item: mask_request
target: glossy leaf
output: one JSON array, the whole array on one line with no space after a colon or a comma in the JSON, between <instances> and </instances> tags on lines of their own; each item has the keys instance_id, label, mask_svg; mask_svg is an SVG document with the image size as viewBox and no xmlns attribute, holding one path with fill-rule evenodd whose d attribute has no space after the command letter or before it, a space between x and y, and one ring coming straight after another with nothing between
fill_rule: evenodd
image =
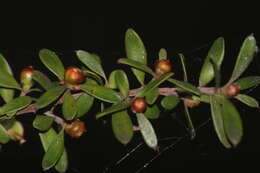
<instances>
[{"instance_id":1,"label":"glossy leaf","mask_svg":"<svg viewBox=\"0 0 260 173\"><path fill-rule=\"evenodd\" d=\"M6 72L1 72L0 79L0 87L11 88L12 88L16 89L21 90L21 88L19 84L17 82L13 76Z\"/></svg>"},{"instance_id":2,"label":"glossy leaf","mask_svg":"<svg viewBox=\"0 0 260 173\"><path fill-rule=\"evenodd\" d=\"M229 142L225 133L223 118L222 111L221 113L222 108L221 103L220 104L216 97L214 96L209 96L210 98L211 114L213 122L214 128L218 137L218 138L223 145L223 146L227 148L231 148L231 144Z\"/></svg>"},{"instance_id":3,"label":"glossy leaf","mask_svg":"<svg viewBox=\"0 0 260 173\"><path fill-rule=\"evenodd\" d=\"M155 119L159 118L160 112L159 107L156 105L151 105L153 106L148 106L146 109L145 113L144 114L147 118L151 119Z\"/></svg>"},{"instance_id":4,"label":"glossy leaf","mask_svg":"<svg viewBox=\"0 0 260 173\"><path fill-rule=\"evenodd\" d=\"M76 102L72 95L68 92L66 93L65 93L64 97L64 101L62 107L62 111L63 115L66 120L72 120L76 115L77 111L77 107Z\"/></svg>"},{"instance_id":5,"label":"glossy leaf","mask_svg":"<svg viewBox=\"0 0 260 173\"><path fill-rule=\"evenodd\" d=\"M18 97L12 100L8 103L7 103L3 106L0 108L0 115L2 115L7 114L11 112L15 112L24 108L29 105L32 101L32 99L28 96L21 96L19 97Z\"/></svg>"},{"instance_id":6,"label":"glossy leaf","mask_svg":"<svg viewBox=\"0 0 260 173\"><path fill-rule=\"evenodd\" d=\"M145 72L154 76L155 74L152 69L147 66L146 65L134 60L129 59L125 58L121 58L116 61L120 64L125 64L135 68L141 71Z\"/></svg>"},{"instance_id":7,"label":"glossy leaf","mask_svg":"<svg viewBox=\"0 0 260 173\"><path fill-rule=\"evenodd\" d=\"M38 109L43 108L47 106L56 100L62 95L66 88L65 86L56 86L58 87L54 87L48 90L42 95L39 98L36 102L36 105Z\"/></svg>"},{"instance_id":8,"label":"glossy leaf","mask_svg":"<svg viewBox=\"0 0 260 173\"><path fill-rule=\"evenodd\" d=\"M137 97L145 97L146 95L147 94L155 88L159 86L162 83L168 79L174 74L170 72L171 73L167 73L162 75L156 79L152 80L140 90L136 96Z\"/></svg>"},{"instance_id":9,"label":"glossy leaf","mask_svg":"<svg viewBox=\"0 0 260 173\"><path fill-rule=\"evenodd\" d=\"M162 48L159 50L159 60L167 59L167 53L166 49Z\"/></svg>"},{"instance_id":10,"label":"glossy leaf","mask_svg":"<svg viewBox=\"0 0 260 173\"><path fill-rule=\"evenodd\" d=\"M77 56L82 63L84 64L90 69L94 72L98 74L104 78L106 81L106 77L103 69L101 65L99 60L95 57L97 56L92 56L94 55L82 50L77 50L79 51L76 51Z\"/></svg>"},{"instance_id":11,"label":"glossy leaf","mask_svg":"<svg viewBox=\"0 0 260 173\"><path fill-rule=\"evenodd\" d=\"M257 100L250 96L243 94L237 94L239 95L235 96L235 98L248 106L255 108L259 108L259 104Z\"/></svg>"},{"instance_id":12,"label":"glossy leaf","mask_svg":"<svg viewBox=\"0 0 260 173\"><path fill-rule=\"evenodd\" d=\"M138 113L136 114L137 118L138 124L141 129L140 130L144 140L147 145L151 148L155 150L157 148L158 142L157 137L156 135L153 127L149 120L145 117L145 115L141 113Z\"/></svg>"},{"instance_id":13,"label":"glossy leaf","mask_svg":"<svg viewBox=\"0 0 260 173\"><path fill-rule=\"evenodd\" d=\"M82 86L81 84L81 89L90 95L100 100L111 103L116 103L122 100L119 94L110 88L106 88L98 85L87 84L83 84Z\"/></svg>"},{"instance_id":14,"label":"glossy leaf","mask_svg":"<svg viewBox=\"0 0 260 173\"><path fill-rule=\"evenodd\" d=\"M137 61L142 64L146 65L147 63L147 55L145 47L141 39L137 33L132 29L131 28L127 30L125 36L125 47L127 58L128 58L132 60ZM144 83L145 74L143 71L136 69L132 68L132 70L134 74L137 78L139 82L143 85Z\"/></svg>"},{"instance_id":15,"label":"glossy leaf","mask_svg":"<svg viewBox=\"0 0 260 173\"><path fill-rule=\"evenodd\" d=\"M57 134L53 128L50 128L47 132L43 133L39 133L40 138L45 152L46 152L51 143L57 136ZM65 147L62 155L61 158L60 158L55 166L55 168L58 172L63 173L65 173L68 167L68 158L67 153Z\"/></svg>"},{"instance_id":16,"label":"glossy leaf","mask_svg":"<svg viewBox=\"0 0 260 173\"><path fill-rule=\"evenodd\" d=\"M220 37L219 38L215 40L209 51L207 56L201 69L199 80L199 86L204 86L211 82L214 77L214 71L212 63L210 61L211 58L216 64L218 68L219 69L220 69L222 62L224 58L225 49L225 45L224 38Z\"/></svg>"},{"instance_id":17,"label":"glossy leaf","mask_svg":"<svg viewBox=\"0 0 260 173\"><path fill-rule=\"evenodd\" d=\"M187 82L180 81L173 79L168 79L168 81L172 83L181 89L183 89L185 91L198 95L202 94L201 93L195 86Z\"/></svg>"},{"instance_id":18,"label":"glossy leaf","mask_svg":"<svg viewBox=\"0 0 260 173\"><path fill-rule=\"evenodd\" d=\"M256 85L260 84L260 76L248 76L250 77L245 77L240 79L235 82L236 83L240 85L240 90L242 90L250 88Z\"/></svg>"},{"instance_id":19,"label":"glossy leaf","mask_svg":"<svg viewBox=\"0 0 260 173\"><path fill-rule=\"evenodd\" d=\"M65 70L63 65L61 61L57 55L56 54L56 53L50 50L46 49L42 49L41 51L40 49L39 55L41 62L52 72L61 80L65 79L64 78L64 72Z\"/></svg>"},{"instance_id":20,"label":"glossy leaf","mask_svg":"<svg viewBox=\"0 0 260 173\"><path fill-rule=\"evenodd\" d=\"M227 99L223 97L222 100L223 106L222 111L224 123L224 126L226 134L229 140L235 148L238 144L239 144L242 138L243 134L243 130L242 123L239 113L233 104Z\"/></svg>"},{"instance_id":21,"label":"glossy leaf","mask_svg":"<svg viewBox=\"0 0 260 173\"><path fill-rule=\"evenodd\" d=\"M187 129L190 135L191 140L195 138L196 134L196 130L195 130L190 114L189 109L184 103L184 111L186 120L188 127L188 129Z\"/></svg>"},{"instance_id":22,"label":"glossy leaf","mask_svg":"<svg viewBox=\"0 0 260 173\"><path fill-rule=\"evenodd\" d=\"M126 110L112 114L112 126L113 132L115 136L118 141L125 145L130 142L133 136L133 125L131 120Z\"/></svg>"},{"instance_id":23,"label":"glossy leaf","mask_svg":"<svg viewBox=\"0 0 260 173\"><path fill-rule=\"evenodd\" d=\"M109 86L109 88L116 89L117 87L117 86L115 78L115 73L116 75L117 70L115 70L111 72L109 76L108 82Z\"/></svg>"},{"instance_id":24,"label":"glossy leaf","mask_svg":"<svg viewBox=\"0 0 260 173\"><path fill-rule=\"evenodd\" d=\"M240 77L240 76L247 68L252 61L255 53L256 53L257 48L256 43L256 41L253 35L249 35L244 41L241 48L238 56L236 62L232 75L228 83L232 83L234 81L238 78Z\"/></svg>"},{"instance_id":25,"label":"glossy leaf","mask_svg":"<svg viewBox=\"0 0 260 173\"><path fill-rule=\"evenodd\" d=\"M162 107L168 110L170 110L176 107L178 104L180 100L179 97L178 97L174 95L168 95L170 96L165 96L161 101L161 103Z\"/></svg>"},{"instance_id":26,"label":"glossy leaf","mask_svg":"<svg viewBox=\"0 0 260 173\"><path fill-rule=\"evenodd\" d=\"M53 118L48 116L42 115L37 115L34 120L33 123L33 127L41 131L45 131L49 129L51 126L54 120Z\"/></svg>"},{"instance_id":27,"label":"glossy leaf","mask_svg":"<svg viewBox=\"0 0 260 173\"><path fill-rule=\"evenodd\" d=\"M77 118L81 117L86 114L87 114L87 113L93 105L94 101L94 97L91 96L86 93L82 93L84 94L80 94L82 95L80 96L79 97L76 101L77 109Z\"/></svg>"},{"instance_id":28,"label":"glossy leaf","mask_svg":"<svg viewBox=\"0 0 260 173\"><path fill-rule=\"evenodd\" d=\"M0 143L3 144L7 144L5 143L9 142L10 138L5 128L0 124Z\"/></svg>"},{"instance_id":29,"label":"glossy leaf","mask_svg":"<svg viewBox=\"0 0 260 173\"><path fill-rule=\"evenodd\" d=\"M48 148L46 152L44 155L42 162L42 167L44 171L48 170L54 166L61 157L64 151L64 130L60 130L62 131L53 139L48 147Z\"/></svg>"},{"instance_id":30,"label":"glossy leaf","mask_svg":"<svg viewBox=\"0 0 260 173\"><path fill-rule=\"evenodd\" d=\"M118 88L119 89L121 94L125 97L129 96L128 95L129 89L129 85L128 78L126 74L123 70L117 70L115 74L115 78L116 84Z\"/></svg>"},{"instance_id":31,"label":"glossy leaf","mask_svg":"<svg viewBox=\"0 0 260 173\"><path fill-rule=\"evenodd\" d=\"M46 90L50 89L52 87L52 83L48 77L46 75L39 71L35 70L33 73L33 77L32 75L33 80L35 80L37 82Z\"/></svg>"},{"instance_id":32,"label":"glossy leaf","mask_svg":"<svg viewBox=\"0 0 260 173\"><path fill-rule=\"evenodd\" d=\"M124 101L120 102L111 106L111 107L105 109L101 112L97 114L96 115L96 119L100 118L106 115L119 111L126 109L130 106L131 103L128 101Z\"/></svg>"},{"instance_id":33,"label":"glossy leaf","mask_svg":"<svg viewBox=\"0 0 260 173\"><path fill-rule=\"evenodd\" d=\"M146 102L151 105L155 103L155 102L159 96L160 92L159 94L159 88L157 87L151 90L146 95Z\"/></svg>"}]
</instances>

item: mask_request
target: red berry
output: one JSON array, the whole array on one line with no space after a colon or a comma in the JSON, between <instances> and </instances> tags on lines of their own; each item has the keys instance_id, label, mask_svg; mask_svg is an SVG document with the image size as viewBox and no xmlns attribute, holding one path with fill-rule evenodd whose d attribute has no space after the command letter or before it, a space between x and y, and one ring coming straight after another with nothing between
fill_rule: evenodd
<instances>
[{"instance_id":1,"label":"red berry","mask_svg":"<svg viewBox=\"0 0 260 173\"><path fill-rule=\"evenodd\" d=\"M25 90L29 90L32 87L33 83L32 77L34 70L32 66L28 66L30 67L27 67L23 69L22 70L20 73L20 80L23 86L24 91Z\"/></svg>"},{"instance_id":2,"label":"red berry","mask_svg":"<svg viewBox=\"0 0 260 173\"><path fill-rule=\"evenodd\" d=\"M73 122L72 123L67 125L65 129L65 130L71 137L76 138L77 138L81 137L84 132L86 132L86 130L85 123L79 120L77 120Z\"/></svg>"},{"instance_id":3,"label":"red berry","mask_svg":"<svg viewBox=\"0 0 260 173\"><path fill-rule=\"evenodd\" d=\"M155 63L155 72L157 75L161 75L169 72L172 70L172 65L170 61L165 59L163 60L157 60Z\"/></svg>"},{"instance_id":4,"label":"red berry","mask_svg":"<svg viewBox=\"0 0 260 173\"><path fill-rule=\"evenodd\" d=\"M233 97L239 94L240 92L240 86L241 85L237 84L234 83L222 89L223 96L224 95L228 97Z\"/></svg>"},{"instance_id":5,"label":"red berry","mask_svg":"<svg viewBox=\"0 0 260 173\"><path fill-rule=\"evenodd\" d=\"M65 71L65 78L66 82L68 82L70 84L77 84L81 83L85 81L85 77L84 74L81 69L77 68L78 67L70 66L72 67L68 67Z\"/></svg>"},{"instance_id":6,"label":"red berry","mask_svg":"<svg viewBox=\"0 0 260 173\"><path fill-rule=\"evenodd\" d=\"M135 113L140 113L144 112L147 106L147 104L144 98L136 98L133 102L131 106L131 110Z\"/></svg>"},{"instance_id":7,"label":"red berry","mask_svg":"<svg viewBox=\"0 0 260 173\"><path fill-rule=\"evenodd\" d=\"M195 100L188 98L184 98L184 104L190 108L198 106L200 103L200 101L199 100Z\"/></svg>"}]
</instances>

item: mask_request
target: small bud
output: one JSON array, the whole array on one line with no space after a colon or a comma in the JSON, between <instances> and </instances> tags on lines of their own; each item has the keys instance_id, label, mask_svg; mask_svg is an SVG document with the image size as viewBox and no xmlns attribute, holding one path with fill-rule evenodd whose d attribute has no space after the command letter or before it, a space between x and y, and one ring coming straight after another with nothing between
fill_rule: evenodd
<instances>
[{"instance_id":1,"label":"small bud","mask_svg":"<svg viewBox=\"0 0 260 173\"><path fill-rule=\"evenodd\" d=\"M198 100L194 100L190 98L184 98L184 104L190 108L198 106L200 103L200 101Z\"/></svg>"},{"instance_id":2,"label":"small bud","mask_svg":"<svg viewBox=\"0 0 260 173\"><path fill-rule=\"evenodd\" d=\"M81 83L85 81L85 77L84 74L81 69L77 68L78 67L70 66L72 67L68 67L65 71L65 81L72 85Z\"/></svg>"},{"instance_id":3,"label":"small bud","mask_svg":"<svg viewBox=\"0 0 260 173\"><path fill-rule=\"evenodd\" d=\"M241 85L237 84L234 83L222 89L222 91L221 91L223 95L229 97L233 97L239 94L240 92L240 86Z\"/></svg>"},{"instance_id":4,"label":"small bud","mask_svg":"<svg viewBox=\"0 0 260 173\"><path fill-rule=\"evenodd\" d=\"M32 77L34 70L32 66L28 66L30 67L27 67L23 69L22 70L20 73L20 80L23 86L23 90L26 91L27 91L33 86L33 82Z\"/></svg>"},{"instance_id":5,"label":"small bud","mask_svg":"<svg viewBox=\"0 0 260 173\"><path fill-rule=\"evenodd\" d=\"M86 132L86 130L85 123L79 120L77 120L71 123L72 124L67 124L65 128L66 133L70 135L73 138L77 138L81 137L84 132Z\"/></svg>"},{"instance_id":6,"label":"small bud","mask_svg":"<svg viewBox=\"0 0 260 173\"><path fill-rule=\"evenodd\" d=\"M169 72L172 70L172 65L170 61L166 59L162 59L164 60L157 60L155 63L155 71L156 75L160 75L159 76Z\"/></svg>"},{"instance_id":7,"label":"small bud","mask_svg":"<svg viewBox=\"0 0 260 173\"><path fill-rule=\"evenodd\" d=\"M133 102L131 106L131 108L132 112L136 113L140 113L144 112L147 106L147 104L144 98L136 98Z\"/></svg>"}]
</instances>

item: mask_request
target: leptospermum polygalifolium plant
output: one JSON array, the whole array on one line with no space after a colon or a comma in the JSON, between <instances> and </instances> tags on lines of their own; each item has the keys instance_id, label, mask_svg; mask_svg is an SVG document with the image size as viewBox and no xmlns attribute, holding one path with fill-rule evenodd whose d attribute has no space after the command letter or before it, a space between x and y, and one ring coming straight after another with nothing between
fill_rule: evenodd
<instances>
[{"instance_id":1,"label":"leptospermum polygalifolium plant","mask_svg":"<svg viewBox=\"0 0 260 173\"><path fill-rule=\"evenodd\" d=\"M136 82L140 84L139 88L131 89L126 72L121 69L116 69L107 76L102 67L102 58L92 53L82 50L74 51L78 58L82 63L82 68L73 66L65 68L55 52L45 49L40 50L39 57L44 66L56 76L57 81L52 81L35 67L28 66L21 71L19 82L13 75L11 69L3 55L0 55L0 95L5 103L0 108L0 143L5 144L12 140L22 143L26 142L23 125L15 118L24 114L31 114L35 117L31 125L38 130L39 139L45 152L41 163L43 170L55 169L59 172L66 172L68 165L68 155L64 142L68 135L73 138L80 138L86 130L85 122L80 119L88 114L92 107L94 100L98 100L100 104L111 105L98 111L94 117L98 120L107 117L111 118L111 126L116 139L124 145L128 144L133 137L134 133L140 133L148 147L157 150L158 142L156 132L149 120L159 118L161 108L168 110L173 110L182 102L184 106L185 116L191 140L196 137L196 133L189 110L199 106L203 103L209 105L209 111L217 136L224 147L229 148L236 147L241 141L243 134L243 127L239 112L232 102L233 99L237 99L246 105L255 108L259 108L257 100L239 92L260 84L260 76L251 76L240 78L251 62L257 50L256 41L253 35L246 37L239 52L233 71L229 80L225 85L221 86L221 65L224 58L225 48L224 38L220 37L213 44L209 50L201 69L198 85L189 83L185 65L185 59L183 54L179 54L183 71L183 79L175 79L172 64L173 59L168 59L166 50L162 48L159 52L158 60L154 62L154 67L147 67L147 52L141 39L133 29L127 29L125 36L125 49L127 57L118 59L118 64L124 64L130 68L136 78ZM38 98L31 96L32 91L42 93ZM215 83L214 87L208 87L209 83ZM163 83L170 87L159 87ZM146 84L145 78L152 79ZM54 113L61 112L60 116ZM61 109L59 112L54 109Z\"/></svg>"}]
</instances>

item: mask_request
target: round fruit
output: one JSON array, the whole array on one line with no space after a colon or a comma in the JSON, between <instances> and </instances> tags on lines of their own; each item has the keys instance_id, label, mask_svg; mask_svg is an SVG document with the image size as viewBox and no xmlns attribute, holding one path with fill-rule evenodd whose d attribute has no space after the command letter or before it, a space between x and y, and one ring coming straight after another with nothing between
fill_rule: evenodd
<instances>
[{"instance_id":1,"label":"round fruit","mask_svg":"<svg viewBox=\"0 0 260 173\"><path fill-rule=\"evenodd\" d=\"M147 104L144 98L136 98L133 102L131 106L131 110L135 113L140 113L144 112L147 106Z\"/></svg>"},{"instance_id":2,"label":"round fruit","mask_svg":"<svg viewBox=\"0 0 260 173\"><path fill-rule=\"evenodd\" d=\"M240 86L241 85L237 84L234 83L222 89L223 96L224 95L228 97L233 97L239 94L240 92Z\"/></svg>"},{"instance_id":3,"label":"round fruit","mask_svg":"<svg viewBox=\"0 0 260 173\"><path fill-rule=\"evenodd\" d=\"M86 130L85 123L79 120L77 120L73 122L72 123L67 125L65 129L65 130L71 137L76 138L77 138L81 137L84 132L86 132Z\"/></svg>"},{"instance_id":4,"label":"round fruit","mask_svg":"<svg viewBox=\"0 0 260 173\"><path fill-rule=\"evenodd\" d=\"M195 100L188 98L184 98L184 104L190 108L198 106L200 103L200 101L199 100Z\"/></svg>"},{"instance_id":5,"label":"round fruit","mask_svg":"<svg viewBox=\"0 0 260 173\"><path fill-rule=\"evenodd\" d=\"M170 61L165 59L163 60L157 60L155 63L155 72L157 75L161 75L169 72L172 70L172 65Z\"/></svg>"},{"instance_id":6,"label":"round fruit","mask_svg":"<svg viewBox=\"0 0 260 173\"><path fill-rule=\"evenodd\" d=\"M27 67L23 69L22 70L20 73L20 80L23 86L24 91L25 90L29 90L32 87L33 83L32 77L34 70L32 66L28 66L30 67Z\"/></svg>"},{"instance_id":7,"label":"round fruit","mask_svg":"<svg viewBox=\"0 0 260 173\"><path fill-rule=\"evenodd\" d=\"M77 68L78 67L70 66L72 67L68 67L65 71L65 78L66 82L68 82L70 84L78 84L84 82L85 78L84 74L81 69Z\"/></svg>"}]
</instances>

